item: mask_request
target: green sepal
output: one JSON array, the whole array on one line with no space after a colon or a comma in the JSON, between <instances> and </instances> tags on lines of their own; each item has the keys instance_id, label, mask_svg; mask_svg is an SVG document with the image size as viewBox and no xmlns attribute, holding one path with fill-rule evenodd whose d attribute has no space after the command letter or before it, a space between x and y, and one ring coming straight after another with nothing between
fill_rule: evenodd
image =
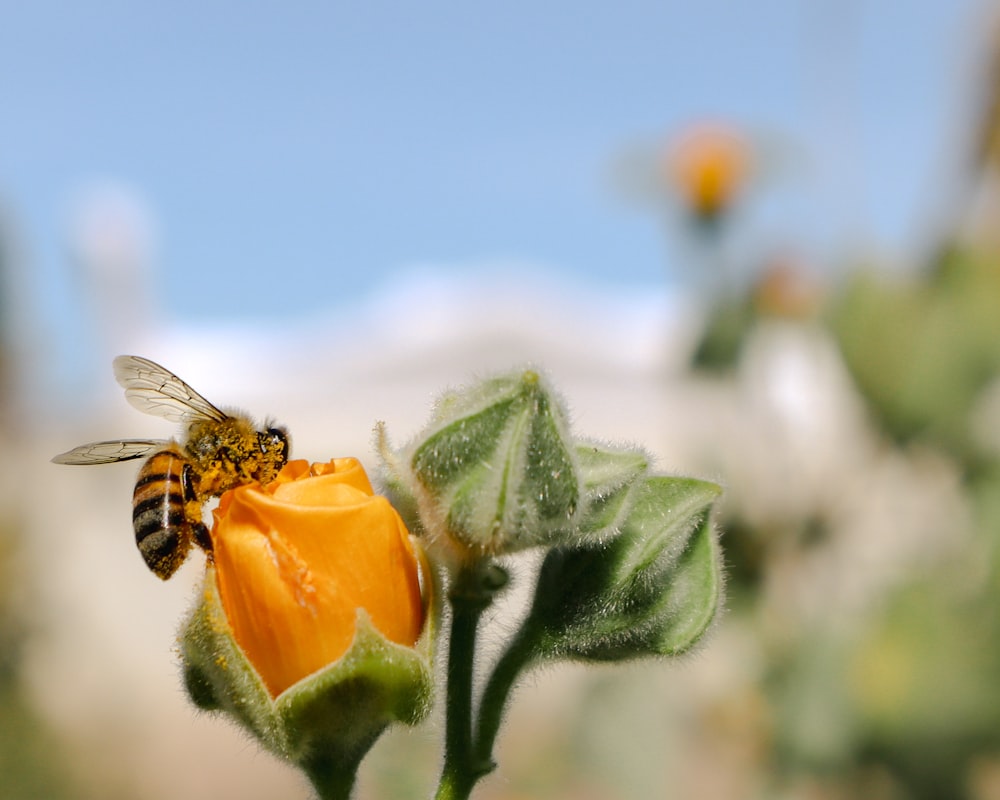
<instances>
[{"instance_id":1,"label":"green sepal","mask_svg":"<svg viewBox=\"0 0 1000 800\"><path fill-rule=\"evenodd\" d=\"M411 490L407 481L407 472L398 454L392 449L384 421L378 421L374 429L374 444L381 460L376 479L378 492L387 498L400 516L412 536L426 539L426 531L420 515L418 499L415 493Z\"/></svg>"},{"instance_id":2,"label":"green sepal","mask_svg":"<svg viewBox=\"0 0 1000 800\"><path fill-rule=\"evenodd\" d=\"M269 751L303 768L320 790L322 784L330 782L330 771L344 773L337 780L352 778L357 765L385 728L394 721L412 725L421 721L430 710L433 687L433 650L438 614L435 600L431 601L425 630L414 649L390 641L374 627L365 611L358 608L355 637L347 652L334 663L306 677L272 699L259 676L234 639L218 594L212 567L208 567L202 599L180 634L185 685L193 702L204 710L225 712L246 729Z\"/></svg>"},{"instance_id":3,"label":"green sepal","mask_svg":"<svg viewBox=\"0 0 1000 800\"><path fill-rule=\"evenodd\" d=\"M524 635L534 642L535 659L571 659L593 661L619 661L645 656L672 656L690 649L707 630L720 606L723 586L721 556L710 518L711 507L721 491L717 485L692 479L649 477L632 484L627 515L616 537L579 546L554 548L543 561L531 610L524 624Z\"/></svg>"},{"instance_id":4,"label":"green sepal","mask_svg":"<svg viewBox=\"0 0 1000 800\"><path fill-rule=\"evenodd\" d=\"M623 525L635 493L631 491L633 482L644 475L649 469L649 458L645 452L637 449L615 449L597 443L576 445L576 457L583 488L583 499L576 541L583 542L600 537L617 535Z\"/></svg>"},{"instance_id":5,"label":"green sepal","mask_svg":"<svg viewBox=\"0 0 1000 800\"><path fill-rule=\"evenodd\" d=\"M431 425L388 466L396 475L388 482L405 488L399 496L414 496L423 526L433 540L446 539L472 555L500 554L564 540L576 527L582 491L574 446L570 437L562 404L538 373L528 370L483 381L463 390L448 393L437 402Z\"/></svg>"}]
</instances>

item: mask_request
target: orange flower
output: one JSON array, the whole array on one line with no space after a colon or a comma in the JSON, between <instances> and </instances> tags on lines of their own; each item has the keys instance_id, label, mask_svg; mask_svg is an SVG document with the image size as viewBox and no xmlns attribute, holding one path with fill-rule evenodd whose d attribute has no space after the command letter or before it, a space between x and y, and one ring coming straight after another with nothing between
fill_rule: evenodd
<instances>
[{"instance_id":1,"label":"orange flower","mask_svg":"<svg viewBox=\"0 0 1000 800\"><path fill-rule=\"evenodd\" d=\"M703 125L687 132L670 152L666 167L670 178L692 212L701 219L713 219L729 208L746 181L749 159L745 143L737 134L720 126Z\"/></svg>"},{"instance_id":2,"label":"orange flower","mask_svg":"<svg viewBox=\"0 0 1000 800\"><path fill-rule=\"evenodd\" d=\"M336 661L348 650L354 638L358 609L365 609L374 627L392 642L413 647L425 624L417 557L403 521L385 497L374 495L365 471L356 459L345 458L311 466L303 460L289 462L270 485L248 484L225 494L216 510L212 536L216 580L222 604L235 639L264 682L273 698L301 679Z\"/></svg>"}]
</instances>

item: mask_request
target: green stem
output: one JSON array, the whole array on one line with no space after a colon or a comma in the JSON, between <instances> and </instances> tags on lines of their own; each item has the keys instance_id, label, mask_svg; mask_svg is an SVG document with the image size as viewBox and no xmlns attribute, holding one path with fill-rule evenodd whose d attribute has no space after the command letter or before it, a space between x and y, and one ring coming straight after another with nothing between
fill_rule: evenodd
<instances>
[{"instance_id":1,"label":"green stem","mask_svg":"<svg viewBox=\"0 0 1000 800\"><path fill-rule=\"evenodd\" d=\"M443 770L435 798L439 800L467 800L476 782L493 768L492 762L482 762L476 759L472 744L472 703L475 649L479 619L492 600L495 589L484 580L484 569L480 564L461 571L455 576L449 597L452 612L447 671L445 750Z\"/></svg>"},{"instance_id":2,"label":"green stem","mask_svg":"<svg viewBox=\"0 0 1000 800\"><path fill-rule=\"evenodd\" d=\"M344 760L334 759L315 758L301 765L308 776L320 800L349 800L355 781L360 758L354 764L347 764Z\"/></svg>"},{"instance_id":3,"label":"green stem","mask_svg":"<svg viewBox=\"0 0 1000 800\"><path fill-rule=\"evenodd\" d=\"M475 741L475 755L481 763L495 764L492 753L508 700L517 680L532 660L537 650L538 629L529 617L522 625L497 662L484 689L480 706Z\"/></svg>"}]
</instances>

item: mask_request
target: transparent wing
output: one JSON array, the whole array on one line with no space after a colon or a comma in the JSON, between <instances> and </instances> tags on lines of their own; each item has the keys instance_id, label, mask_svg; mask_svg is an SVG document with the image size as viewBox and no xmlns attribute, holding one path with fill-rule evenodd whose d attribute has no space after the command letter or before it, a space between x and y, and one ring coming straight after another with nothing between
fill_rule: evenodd
<instances>
[{"instance_id":1,"label":"transparent wing","mask_svg":"<svg viewBox=\"0 0 1000 800\"><path fill-rule=\"evenodd\" d=\"M140 458L166 445L166 440L131 439L127 440L105 441L85 444L51 458L52 462L59 464L80 465L103 464Z\"/></svg>"},{"instance_id":2,"label":"transparent wing","mask_svg":"<svg viewBox=\"0 0 1000 800\"><path fill-rule=\"evenodd\" d=\"M162 417L175 422L189 421L193 418L205 418L217 421L227 419L226 415L175 375L153 361L137 356L118 356L113 363L115 378L124 389L128 402L142 412Z\"/></svg>"}]
</instances>

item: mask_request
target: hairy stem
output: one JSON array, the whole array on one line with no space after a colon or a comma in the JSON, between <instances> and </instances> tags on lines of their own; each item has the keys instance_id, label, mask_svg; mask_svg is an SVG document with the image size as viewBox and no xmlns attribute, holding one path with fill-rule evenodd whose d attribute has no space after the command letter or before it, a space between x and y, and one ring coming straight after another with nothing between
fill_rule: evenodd
<instances>
[{"instance_id":1,"label":"hairy stem","mask_svg":"<svg viewBox=\"0 0 1000 800\"><path fill-rule=\"evenodd\" d=\"M496 664L484 689L479 709L478 722L474 744L476 757L482 763L494 764L492 753L510 695L517 680L532 660L536 651L538 629L528 618L511 641Z\"/></svg>"},{"instance_id":2,"label":"hairy stem","mask_svg":"<svg viewBox=\"0 0 1000 800\"><path fill-rule=\"evenodd\" d=\"M448 596L452 611L447 670L445 751L444 764L435 800L467 800L476 782L493 768L492 762L477 760L472 741L473 730L472 719L474 663L478 625L481 615L491 602L497 587L490 584L489 576L481 564L458 571Z\"/></svg>"},{"instance_id":3,"label":"hairy stem","mask_svg":"<svg viewBox=\"0 0 1000 800\"><path fill-rule=\"evenodd\" d=\"M328 759L317 757L306 762L301 765L308 776L320 800L349 800L355 781L360 758L353 763L348 763L340 759Z\"/></svg>"}]
</instances>

